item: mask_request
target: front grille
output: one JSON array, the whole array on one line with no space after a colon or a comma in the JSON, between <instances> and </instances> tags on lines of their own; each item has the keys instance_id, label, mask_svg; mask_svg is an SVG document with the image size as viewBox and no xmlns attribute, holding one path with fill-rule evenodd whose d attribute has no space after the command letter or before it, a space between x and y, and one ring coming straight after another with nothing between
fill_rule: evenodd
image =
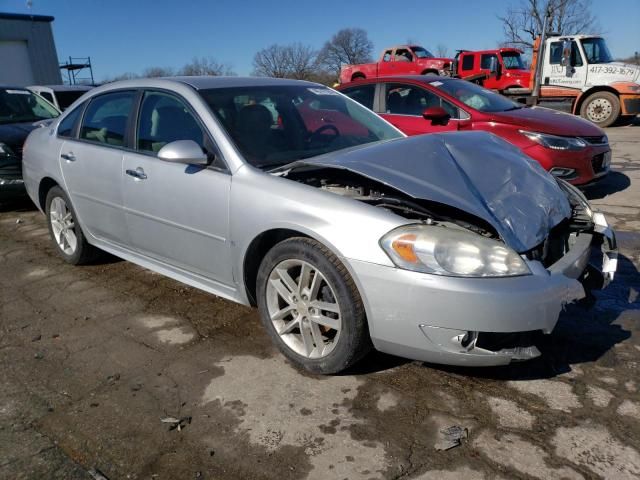
<instances>
[{"instance_id":1,"label":"front grille","mask_svg":"<svg viewBox=\"0 0 640 480\"><path fill-rule=\"evenodd\" d=\"M604 145L608 143L608 139L606 135L602 135L604 136L593 136L579 137L583 140L590 144L595 145Z\"/></svg>"},{"instance_id":2,"label":"front grille","mask_svg":"<svg viewBox=\"0 0 640 480\"><path fill-rule=\"evenodd\" d=\"M591 162L594 173L598 173L604 171L606 168L604 164L605 157L605 153L601 153L601 154L596 155L593 157Z\"/></svg>"}]
</instances>

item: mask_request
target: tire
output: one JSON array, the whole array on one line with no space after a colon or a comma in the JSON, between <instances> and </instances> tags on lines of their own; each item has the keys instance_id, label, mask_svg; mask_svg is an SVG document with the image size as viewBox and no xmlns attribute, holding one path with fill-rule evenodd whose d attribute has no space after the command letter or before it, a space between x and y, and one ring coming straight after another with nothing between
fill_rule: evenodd
<instances>
[{"instance_id":1,"label":"tire","mask_svg":"<svg viewBox=\"0 0 640 480\"><path fill-rule=\"evenodd\" d=\"M75 265L80 265L89 263L95 260L99 255L100 251L87 242L80 226L77 222L77 216L66 193L60 187L56 186L50 189L46 197L45 208L49 232L53 243L58 254L68 263Z\"/></svg>"},{"instance_id":2,"label":"tire","mask_svg":"<svg viewBox=\"0 0 640 480\"><path fill-rule=\"evenodd\" d=\"M580 110L580 115L584 118L594 123L599 127L604 128L612 125L618 118L620 114L620 105L619 98L613 93L605 91L600 91L589 95L582 104Z\"/></svg>"},{"instance_id":3,"label":"tire","mask_svg":"<svg viewBox=\"0 0 640 480\"><path fill-rule=\"evenodd\" d=\"M352 366L372 349L363 303L353 280L340 260L324 246L316 241L305 237L295 237L283 241L272 248L263 259L258 272L257 281L258 307L262 321L268 333L281 352L297 367L318 374L332 374L340 372Z\"/></svg>"}]
</instances>

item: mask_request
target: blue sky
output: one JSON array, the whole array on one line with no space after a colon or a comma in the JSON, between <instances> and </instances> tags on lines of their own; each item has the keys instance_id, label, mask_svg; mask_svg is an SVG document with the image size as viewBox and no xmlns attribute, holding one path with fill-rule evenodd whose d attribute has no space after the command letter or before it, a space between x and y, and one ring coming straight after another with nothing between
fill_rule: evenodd
<instances>
[{"instance_id":1,"label":"blue sky","mask_svg":"<svg viewBox=\"0 0 640 480\"><path fill-rule=\"evenodd\" d=\"M496 16L518 0L492 0L456 2L443 0L359 1L339 0L235 0L32 0L32 8L28 9L26 0L0 0L0 11L51 15L55 17L53 28L59 58L91 56L96 80L126 72L139 72L150 66L180 67L196 56L211 56L230 65L240 75L250 74L253 55L262 48L275 43L301 42L319 48L334 33L343 27L360 27L366 29L375 47L375 55L386 46L413 40L434 51L437 44L447 45L451 54L457 49L477 49L494 48L503 37L501 25ZM615 56L626 57L640 50L640 0L592 0L592 8Z\"/></svg>"}]
</instances>

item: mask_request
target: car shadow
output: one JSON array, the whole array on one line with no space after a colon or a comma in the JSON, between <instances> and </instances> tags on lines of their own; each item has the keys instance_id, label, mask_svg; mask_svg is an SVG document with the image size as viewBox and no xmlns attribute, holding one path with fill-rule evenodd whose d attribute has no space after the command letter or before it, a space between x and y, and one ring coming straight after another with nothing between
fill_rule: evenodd
<instances>
[{"instance_id":1,"label":"car shadow","mask_svg":"<svg viewBox=\"0 0 640 480\"><path fill-rule=\"evenodd\" d=\"M612 194L625 190L630 186L631 182L628 176L621 172L615 171L611 171L607 176L595 184L584 188L583 191L588 200L601 199Z\"/></svg>"},{"instance_id":2,"label":"car shadow","mask_svg":"<svg viewBox=\"0 0 640 480\"><path fill-rule=\"evenodd\" d=\"M25 192L19 192L13 193L7 194L2 194L0 197L0 213L13 212L28 212L37 210L36 206Z\"/></svg>"}]
</instances>

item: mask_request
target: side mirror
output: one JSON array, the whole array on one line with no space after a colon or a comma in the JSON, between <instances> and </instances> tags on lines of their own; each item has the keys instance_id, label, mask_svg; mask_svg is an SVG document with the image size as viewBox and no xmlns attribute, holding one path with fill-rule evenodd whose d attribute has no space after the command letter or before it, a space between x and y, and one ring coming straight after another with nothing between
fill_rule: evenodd
<instances>
[{"instance_id":1,"label":"side mirror","mask_svg":"<svg viewBox=\"0 0 640 480\"><path fill-rule=\"evenodd\" d=\"M209 162L208 156L203 151L201 147L193 140L178 140L167 144L160 149L157 154L158 158L164 161L178 163L196 165L207 165Z\"/></svg>"},{"instance_id":2,"label":"side mirror","mask_svg":"<svg viewBox=\"0 0 640 480\"><path fill-rule=\"evenodd\" d=\"M491 74L493 74L499 79L501 75L501 71L502 67L496 56L492 56L490 59L490 63L489 68Z\"/></svg>"},{"instance_id":3,"label":"side mirror","mask_svg":"<svg viewBox=\"0 0 640 480\"><path fill-rule=\"evenodd\" d=\"M424 110L422 114L423 118L427 120L431 120L432 125L447 125L451 117L444 108L437 106L439 107L430 107Z\"/></svg>"},{"instance_id":4,"label":"side mirror","mask_svg":"<svg viewBox=\"0 0 640 480\"><path fill-rule=\"evenodd\" d=\"M566 67L570 66L571 46L571 42L567 40L563 41L563 47L561 61L561 65Z\"/></svg>"}]
</instances>

